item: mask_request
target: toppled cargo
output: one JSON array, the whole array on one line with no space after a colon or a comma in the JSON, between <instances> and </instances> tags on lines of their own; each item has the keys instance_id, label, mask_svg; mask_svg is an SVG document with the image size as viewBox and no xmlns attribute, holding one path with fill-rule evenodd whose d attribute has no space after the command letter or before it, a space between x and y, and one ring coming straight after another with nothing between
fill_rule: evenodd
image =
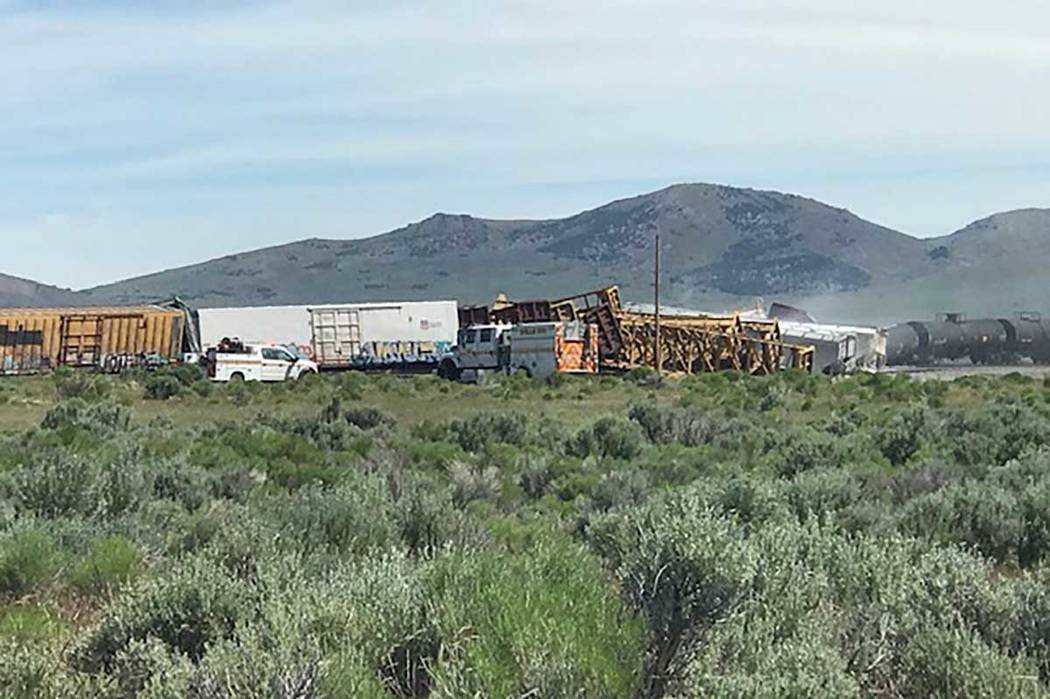
<instances>
[{"instance_id":1,"label":"toppled cargo","mask_svg":"<svg viewBox=\"0 0 1050 699\"><path fill-rule=\"evenodd\" d=\"M471 318L486 316L492 323L522 323L564 320L577 320L597 327L601 366L607 369L627 369L640 366L659 367L662 371L685 373L740 371L755 374L766 374L785 369L812 371L813 349L810 345L797 345L783 341L776 319L746 319L737 314L660 314L658 333L656 314L624 309L617 286L612 286L571 297L502 303L498 306L481 311L479 307L472 307L468 313Z\"/></svg>"}]
</instances>

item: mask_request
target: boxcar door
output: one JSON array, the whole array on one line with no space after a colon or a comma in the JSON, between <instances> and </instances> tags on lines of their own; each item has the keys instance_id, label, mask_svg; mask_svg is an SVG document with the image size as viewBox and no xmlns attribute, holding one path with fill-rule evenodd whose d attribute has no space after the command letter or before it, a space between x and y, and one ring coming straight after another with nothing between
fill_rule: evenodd
<instances>
[{"instance_id":1,"label":"boxcar door","mask_svg":"<svg viewBox=\"0 0 1050 699\"><path fill-rule=\"evenodd\" d=\"M60 330L60 344L59 361L61 365L76 367L97 366L100 360L103 331L103 318L98 316L78 315L62 316Z\"/></svg>"},{"instance_id":2,"label":"boxcar door","mask_svg":"<svg viewBox=\"0 0 1050 699\"><path fill-rule=\"evenodd\" d=\"M359 311L357 308L341 308L339 309L319 309L312 312L312 329L315 359L321 366L345 364L361 353L361 335Z\"/></svg>"}]
</instances>

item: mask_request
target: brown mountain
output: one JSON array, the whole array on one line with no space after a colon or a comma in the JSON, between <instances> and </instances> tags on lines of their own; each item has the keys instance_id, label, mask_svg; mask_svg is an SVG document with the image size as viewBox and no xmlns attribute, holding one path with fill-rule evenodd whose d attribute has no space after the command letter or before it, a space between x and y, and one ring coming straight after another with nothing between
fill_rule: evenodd
<instances>
[{"instance_id":1,"label":"brown mountain","mask_svg":"<svg viewBox=\"0 0 1050 699\"><path fill-rule=\"evenodd\" d=\"M1050 210L1031 209L997 214L944 237L921 240L866 221L847 211L791 194L689 183L618 201L564 219L508 221L442 213L383 235L357 240L308 240L239 254L98 287L77 294L0 276L0 303L13 304L140 302L178 295L199 306L452 298L467 302L486 302L502 291L516 298L556 297L618 282L628 299L645 302L651 297L653 241L660 234L664 255L664 298L668 304L717 310L742 307L775 298L806 306L820 319L882 323L949 310L978 314L1008 315L1018 310L1050 311L1046 292L1047 268L1050 263Z\"/></svg>"},{"instance_id":2,"label":"brown mountain","mask_svg":"<svg viewBox=\"0 0 1050 699\"><path fill-rule=\"evenodd\" d=\"M1050 209L1026 209L996 214L976 222L948 236L925 240L925 270L899 283L877 284L861 291L838 294L811 295L797 301L823 317L842 319L867 319L871 322L890 322L904 318L927 318L941 312L963 312L972 317L985 316L1008 317L1020 311L1036 311L1050 317Z\"/></svg>"},{"instance_id":3,"label":"brown mountain","mask_svg":"<svg viewBox=\"0 0 1050 699\"><path fill-rule=\"evenodd\" d=\"M71 291L0 273L0 307L17 307L58 305L77 302L78 295Z\"/></svg>"},{"instance_id":4,"label":"brown mountain","mask_svg":"<svg viewBox=\"0 0 1050 699\"><path fill-rule=\"evenodd\" d=\"M135 301L173 294L200 305L442 298L484 302L501 290L517 297L549 297L620 282L628 296L645 298L650 294L653 239L658 232L662 238L669 302L720 301L758 295L839 292L912 277L925 269L925 243L861 219L847 211L798 196L693 183L615 202L565 219L536 221L485 220L463 215L440 214L386 234L362 240L311 240L240 254L96 288L85 293L86 299Z\"/></svg>"}]
</instances>

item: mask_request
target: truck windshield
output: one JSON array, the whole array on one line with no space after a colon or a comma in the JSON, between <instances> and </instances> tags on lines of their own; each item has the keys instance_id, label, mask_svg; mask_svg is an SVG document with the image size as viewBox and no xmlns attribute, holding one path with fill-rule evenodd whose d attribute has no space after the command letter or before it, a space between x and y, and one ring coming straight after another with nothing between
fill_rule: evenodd
<instances>
[{"instance_id":1,"label":"truck windshield","mask_svg":"<svg viewBox=\"0 0 1050 699\"><path fill-rule=\"evenodd\" d=\"M263 359L291 362L295 361L295 357L284 348L263 348L262 353Z\"/></svg>"},{"instance_id":2,"label":"truck windshield","mask_svg":"<svg viewBox=\"0 0 1050 699\"><path fill-rule=\"evenodd\" d=\"M294 358L302 360L309 359L309 357L297 346L293 344L289 344L283 348Z\"/></svg>"}]
</instances>

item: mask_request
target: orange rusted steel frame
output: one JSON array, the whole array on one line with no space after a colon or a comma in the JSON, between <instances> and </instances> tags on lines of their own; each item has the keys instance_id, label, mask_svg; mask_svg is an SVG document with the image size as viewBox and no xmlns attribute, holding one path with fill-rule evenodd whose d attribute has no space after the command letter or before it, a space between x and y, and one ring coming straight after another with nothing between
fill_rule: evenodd
<instances>
[{"instance_id":1,"label":"orange rusted steel frame","mask_svg":"<svg viewBox=\"0 0 1050 699\"><path fill-rule=\"evenodd\" d=\"M742 319L739 315L678 315L661 313L660 348L662 369L674 373L693 373L731 370L767 375L785 368L812 371L813 347L783 343L777 320ZM629 368L635 366L656 367L656 331L654 314L624 311L617 286L612 286L574 296L559 299L515 302L504 308L492 311L491 319L496 322L520 323L559 320L580 320L597 326L602 365L611 368Z\"/></svg>"}]
</instances>

